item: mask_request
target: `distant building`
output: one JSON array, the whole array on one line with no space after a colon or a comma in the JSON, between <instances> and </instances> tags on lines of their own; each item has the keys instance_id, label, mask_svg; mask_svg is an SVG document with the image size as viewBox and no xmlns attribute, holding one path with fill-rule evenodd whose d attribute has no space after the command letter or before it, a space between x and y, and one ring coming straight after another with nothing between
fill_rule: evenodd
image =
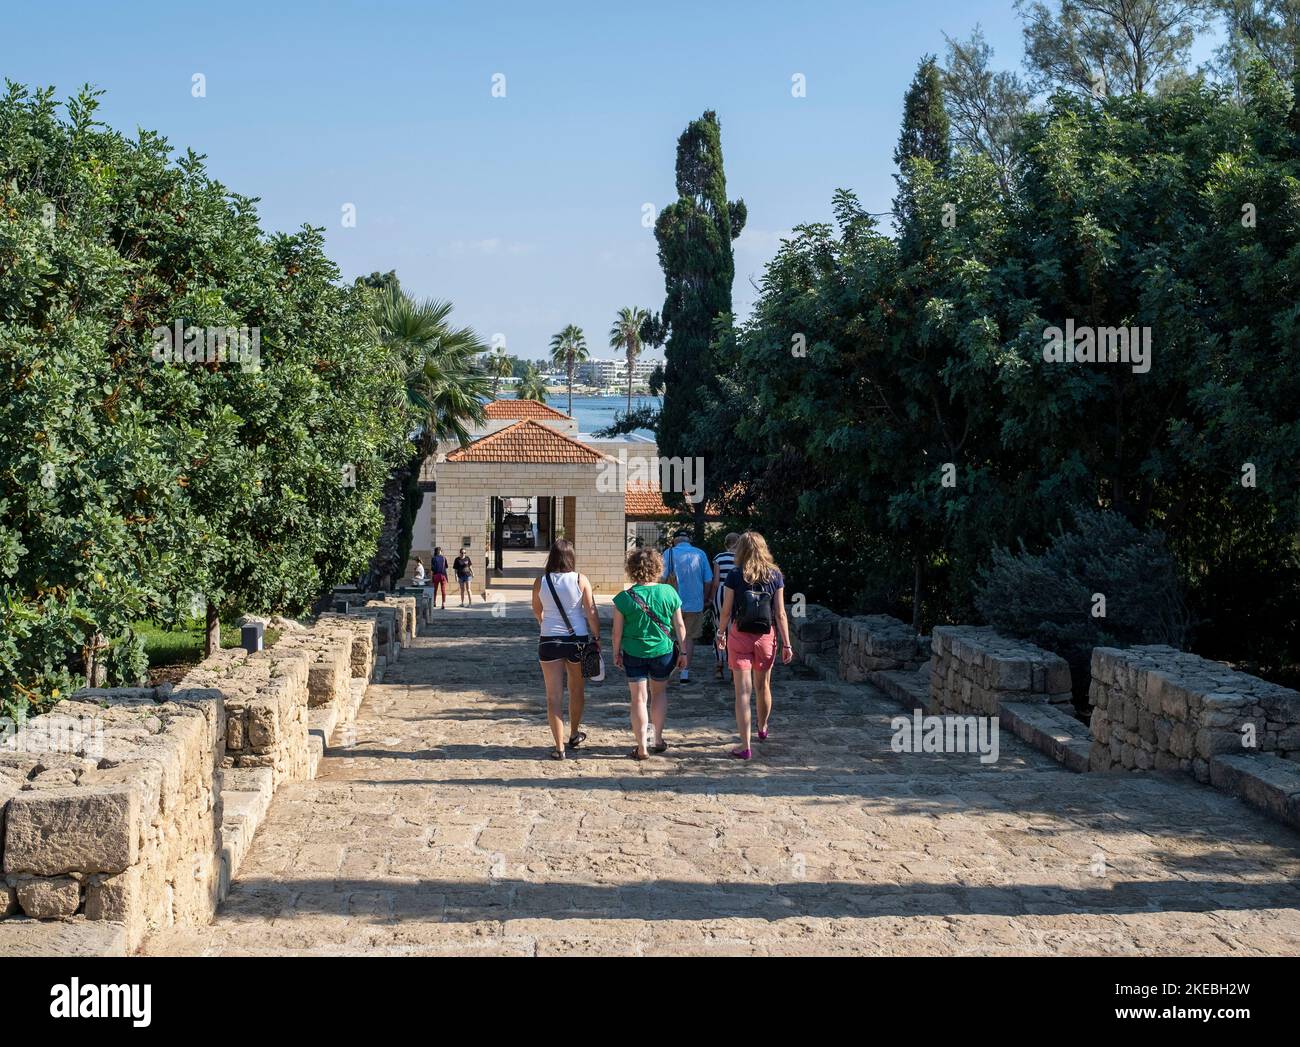
<instances>
[{"instance_id":1,"label":"distant building","mask_svg":"<svg viewBox=\"0 0 1300 1047\"><path fill-rule=\"evenodd\" d=\"M578 374L586 384L600 386L611 386L626 385L627 379L626 359L591 359L578 366ZM659 361L643 359L637 359L633 371L633 384L647 384L651 375Z\"/></svg>"}]
</instances>

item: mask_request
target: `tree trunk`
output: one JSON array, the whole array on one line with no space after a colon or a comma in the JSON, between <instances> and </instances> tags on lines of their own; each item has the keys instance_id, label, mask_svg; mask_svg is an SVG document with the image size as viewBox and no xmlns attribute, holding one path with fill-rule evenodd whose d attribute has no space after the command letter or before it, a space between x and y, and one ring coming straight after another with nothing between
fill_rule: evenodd
<instances>
[{"instance_id":1,"label":"tree trunk","mask_svg":"<svg viewBox=\"0 0 1300 1047\"><path fill-rule=\"evenodd\" d=\"M211 597L207 597L205 611L205 625L204 656L208 657L220 650L221 644L219 615L217 606Z\"/></svg>"},{"instance_id":2,"label":"tree trunk","mask_svg":"<svg viewBox=\"0 0 1300 1047\"><path fill-rule=\"evenodd\" d=\"M912 620L912 627L918 636L921 632L922 576L922 565L921 558L918 554L914 559L913 615Z\"/></svg>"},{"instance_id":3,"label":"tree trunk","mask_svg":"<svg viewBox=\"0 0 1300 1047\"><path fill-rule=\"evenodd\" d=\"M367 590L375 589L383 591L390 591L395 581L405 572L406 564L399 562L399 549L404 539L402 519L406 493L413 471L422 468L423 457L417 454L410 462L391 471L385 482L380 504L383 522L376 546L376 551L371 560L364 583Z\"/></svg>"},{"instance_id":4,"label":"tree trunk","mask_svg":"<svg viewBox=\"0 0 1300 1047\"><path fill-rule=\"evenodd\" d=\"M88 686L93 688L107 686L107 675L106 668L100 658L100 652L105 648L104 637L101 632L96 631L91 637L89 643L84 651L83 666Z\"/></svg>"}]
</instances>

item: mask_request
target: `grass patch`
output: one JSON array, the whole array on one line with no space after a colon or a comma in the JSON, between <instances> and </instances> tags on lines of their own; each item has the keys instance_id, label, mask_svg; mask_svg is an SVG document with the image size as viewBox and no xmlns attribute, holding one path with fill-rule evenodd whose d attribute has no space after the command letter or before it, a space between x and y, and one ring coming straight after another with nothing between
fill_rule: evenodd
<instances>
[{"instance_id":1,"label":"grass patch","mask_svg":"<svg viewBox=\"0 0 1300 1047\"><path fill-rule=\"evenodd\" d=\"M202 659L204 647L204 624L197 620L178 628L165 627L151 621L140 621L132 624L132 628L143 641L150 668L195 663ZM240 627L232 623L221 622L221 648L239 647L241 638ZM264 633L264 647L274 646L280 635L280 630L266 629Z\"/></svg>"}]
</instances>

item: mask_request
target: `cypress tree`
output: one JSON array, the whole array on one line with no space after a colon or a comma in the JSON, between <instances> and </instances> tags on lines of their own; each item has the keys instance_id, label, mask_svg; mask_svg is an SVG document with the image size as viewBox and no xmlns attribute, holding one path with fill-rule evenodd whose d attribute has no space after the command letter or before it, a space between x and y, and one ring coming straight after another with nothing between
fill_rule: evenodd
<instances>
[{"instance_id":1,"label":"cypress tree","mask_svg":"<svg viewBox=\"0 0 1300 1047\"><path fill-rule=\"evenodd\" d=\"M935 56L929 55L923 58L905 95L903 120L898 143L894 153L894 160L902 172L908 159L924 159L930 161L940 174L946 170L949 157L950 124L945 107L941 73Z\"/></svg>"},{"instance_id":2,"label":"cypress tree","mask_svg":"<svg viewBox=\"0 0 1300 1047\"><path fill-rule=\"evenodd\" d=\"M731 316L734 267L732 242L742 230L747 214L743 200L727 201L719 123L714 111L708 111L689 124L678 140L676 161L677 201L659 214L655 229L660 262L664 272L666 295L660 321L668 333L665 349L665 394L657 428L659 450L667 457L705 457L709 456L708 434L696 431L694 424L717 377L711 346L716 319ZM702 528L704 499L695 505L697 530Z\"/></svg>"}]
</instances>

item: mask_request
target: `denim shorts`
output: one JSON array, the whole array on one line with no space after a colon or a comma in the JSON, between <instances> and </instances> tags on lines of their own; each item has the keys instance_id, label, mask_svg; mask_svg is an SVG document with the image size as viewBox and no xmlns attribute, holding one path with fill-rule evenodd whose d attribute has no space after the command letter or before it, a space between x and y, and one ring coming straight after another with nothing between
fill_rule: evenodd
<instances>
[{"instance_id":1,"label":"denim shorts","mask_svg":"<svg viewBox=\"0 0 1300 1047\"><path fill-rule=\"evenodd\" d=\"M668 680L676 663L672 650L658 657L644 658L633 656L624 651L622 655L623 667L628 681L638 681L647 679L647 676L657 681Z\"/></svg>"},{"instance_id":2,"label":"denim shorts","mask_svg":"<svg viewBox=\"0 0 1300 1047\"><path fill-rule=\"evenodd\" d=\"M540 637L538 643L538 661L545 662L562 660L572 663L578 663L580 659L580 648L589 641L589 636L584 634L578 636Z\"/></svg>"}]
</instances>

